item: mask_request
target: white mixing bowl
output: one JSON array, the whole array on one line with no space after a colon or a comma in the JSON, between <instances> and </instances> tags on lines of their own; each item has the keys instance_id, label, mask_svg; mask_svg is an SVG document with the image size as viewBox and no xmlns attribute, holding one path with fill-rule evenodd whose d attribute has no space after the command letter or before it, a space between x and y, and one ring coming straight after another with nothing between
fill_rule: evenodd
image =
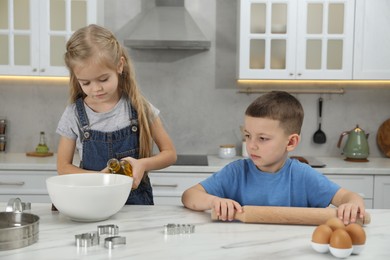
<instances>
[{"instance_id":1,"label":"white mixing bowl","mask_svg":"<svg viewBox=\"0 0 390 260\"><path fill-rule=\"evenodd\" d=\"M107 219L119 211L124 205L131 191L133 178L124 175L96 173L79 173L77 174L69 174L50 177L46 180L47 189L52 202L59 212L76 221L88 222L99 221Z\"/></svg>"}]
</instances>

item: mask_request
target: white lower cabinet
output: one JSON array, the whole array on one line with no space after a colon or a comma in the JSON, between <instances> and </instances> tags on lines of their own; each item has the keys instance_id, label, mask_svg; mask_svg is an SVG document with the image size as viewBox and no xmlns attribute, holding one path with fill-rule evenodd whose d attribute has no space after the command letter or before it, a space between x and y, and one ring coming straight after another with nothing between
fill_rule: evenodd
<instances>
[{"instance_id":1,"label":"white lower cabinet","mask_svg":"<svg viewBox=\"0 0 390 260\"><path fill-rule=\"evenodd\" d=\"M179 173L157 172L149 172L149 176L153 190L154 200L155 205L182 205L181 198L182 195L185 190L212 175L212 173L196 172Z\"/></svg>"},{"instance_id":2,"label":"white lower cabinet","mask_svg":"<svg viewBox=\"0 0 390 260\"><path fill-rule=\"evenodd\" d=\"M375 176L375 180L374 185L375 189L374 190L374 198L375 196L374 204L374 208L385 209L390 209L390 176Z\"/></svg>"},{"instance_id":3,"label":"white lower cabinet","mask_svg":"<svg viewBox=\"0 0 390 260\"><path fill-rule=\"evenodd\" d=\"M46 186L46 178L57 175L57 172L52 170L0 170L0 202L6 202L11 198L19 197L23 202L46 203L51 203ZM336 174L324 174L331 180L338 184L342 187L355 192L361 195L365 202L366 208L390 208L390 176L384 175L358 174L360 175ZM149 173L153 191L155 205L182 205L181 198L184 191L190 187L200 182L213 174L213 172L175 172L153 171Z\"/></svg>"},{"instance_id":4,"label":"white lower cabinet","mask_svg":"<svg viewBox=\"0 0 390 260\"><path fill-rule=\"evenodd\" d=\"M14 198L18 197L25 202L29 202L42 203L51 202L48 193L46 186L46 179L51 176L57 175L56 171L37 171L0 170L0 202L7 202L10 198Z\"/></svg>"},{"instance_id":5,"label":"white lower cabinet","mask_svg":"<svg viewBox=\"0 0 390 260\"><path fill-rule=\"evenodd\" d=\"M366 208L370 209L374 207L374 175L353 175L329 174L325 174L328 178L342 187L346 189L357 193L362 196L364 200Z\"/></svg>"}]
</instances>

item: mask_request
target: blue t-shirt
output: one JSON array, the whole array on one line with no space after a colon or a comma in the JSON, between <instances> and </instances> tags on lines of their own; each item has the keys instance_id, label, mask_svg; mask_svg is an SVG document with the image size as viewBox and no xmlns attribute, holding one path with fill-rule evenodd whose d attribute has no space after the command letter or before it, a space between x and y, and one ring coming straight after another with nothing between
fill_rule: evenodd
<instances>
[{"instance_id":1,"label":"blue t-shirt","mask_svg":"<svg viewBox=\"0 0 390 260\"><path fill-rule=\"evenodd\" d=\"M227 165L222 169L200 183L207 193L223 198L228 198L237 201L240 205L271 206L312 207L326 207L330 204L333 197L340 188L340 186L334 183L310 166L295 159L288 158L282 168L277 173L271 173L263 172L257 168L251 159L243 159L235 161Z\"/></svg>"}]
</instances>

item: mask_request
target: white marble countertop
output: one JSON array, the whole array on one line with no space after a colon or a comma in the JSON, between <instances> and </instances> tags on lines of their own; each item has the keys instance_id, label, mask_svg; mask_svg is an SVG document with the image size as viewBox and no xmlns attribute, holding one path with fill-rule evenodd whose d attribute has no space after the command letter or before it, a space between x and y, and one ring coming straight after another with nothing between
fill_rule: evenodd
<instances>
[{"instance_id":1,"label":"white marble countertop","mask_svg":"<svg viewBox=\"0 0 390 260\"><path fill-rule=\"evenodd\" d=\"M347 162L341 157L316 157L316 159L327 165L322 168L315 168L319 171L325 174L367 174L390 175L390 158L369 157L369 162ZM48 157L33 157L27 156L23 153L0 153L0 170L28 170L47 171L49 172L56 171L56 155ZM208 158L209 166L179 166L175 165L159 170L159 172L180 173L213 173L221 169L225 165L234 160L240 159L243 157L236 157L232 159L221 159L214 155L209 155ZM78 156L75 156L73 164L78 165L79 161Z\"/></svg>"},{"instance_id":2,"label":"white marble countertop","mask_svg":"<svg viewBox=\"0 0 390 260\"><path fill-rule=\"evenodd\" d=\"M211 222L209 212L195 212L179 206L124 206L121 211L106 221L91 223L82 223L72 221L60 213L51 211L51 204L32 204L31 213L40 216L39 231L39 241L29 246L15 250L0 251L0 259L28 259L32 260L55 259L158 259L257 259L335 259L330 253L322 254L316 252L309 246L314 226L260 224L248 224L237 222L224 223L220 222ZM353 259L390 259L390 253L388 249L390 238L390 210L370 210L372 220L370 224L365 227L367 237L366 246L360 255L353 255L348 258ZM126 237L126 245L119 245L111 250L104 247L101 239L99 245L81 248L76 247L74 235L97 230L97 225L116 224L119 228L119 235ZM169 223L180 224L195 224L195 232L191 234L175 235L165 235L163 226ZM0 203L0 208L5 208L6 203Z\"/></svg>"}]
</instances>

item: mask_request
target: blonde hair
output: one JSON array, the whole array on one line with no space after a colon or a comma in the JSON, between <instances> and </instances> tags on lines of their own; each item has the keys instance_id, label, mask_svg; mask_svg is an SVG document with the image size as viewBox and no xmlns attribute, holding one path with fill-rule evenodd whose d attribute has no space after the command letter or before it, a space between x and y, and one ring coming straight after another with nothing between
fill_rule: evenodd
<instances>
[{"instance_id":1,"label":"blonde hair","mask_svg":"<svg viewBox=\"0 0 390 260\"><path fill-rule=\"evenodd\" d=\"M66 44L65 63L69 70L70 74L70 100L73 104L78 98L85 98L86 96L81 87L74 73L74 68L83 64L90 59L94 58L96 62L100 62L106 65L107 67L116 71L122 57L124 61L122 74L118 75L118 86L119 94L127 96L133 106L138 114L138 121L140 132L139 136L140 142L139 158L151 157L152 151L152 136L149 118L152 118L149 102L144 98L140 91L136 81L133 66L126 50L121 46L112 32L98 25L91 24L78 30L74 33Z\"/></svg>"}]
</instances>

